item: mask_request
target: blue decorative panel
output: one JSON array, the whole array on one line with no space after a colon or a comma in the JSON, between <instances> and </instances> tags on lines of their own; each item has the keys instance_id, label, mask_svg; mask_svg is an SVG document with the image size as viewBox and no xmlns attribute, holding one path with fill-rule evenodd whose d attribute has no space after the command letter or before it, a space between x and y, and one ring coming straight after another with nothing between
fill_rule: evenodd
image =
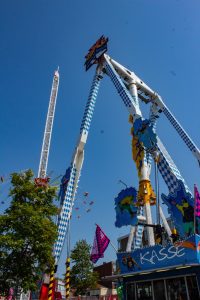
<instances>
[{"instance_id":1,"label":"blue decorative panel","mask_svg":"<svg viewBox=\"0 0 200 300\"><path fill-rule=\"evenodd\" d=\"M157 137L154 131L153 132L153 128L150 123L149 120L142 120L142 118L137 118L139 119L136 119L133 125L134 136L138 136L137 137L140 143L143 143L144 148L148 151L152 151L154 148L154 151L157 143Z\"/></svg>"},{"instance_id":2,"label":"blue decorative panel","mask_svg":"<svg viewBox=\"0 0 200 300\"><path fill-rule=\"evenodd\" d=\"M137 221L137 213L138 207L136 206L137 198L137 192L135 188L131 187L121 191L115 199L116 220L115 225L116 227L120 227L128 225L136 225Z\"/></svg>"},{"instance_id":3,"label":"blue decorative panel","mask_svg":"<svg viewBox=\"0 0 200 300\"><path fill-rule=\"evenodd\" d=\"M120 268L120 274L126 273L143 272L150 270L167 268L175 266L185 265L192 264L198 264L200 261L200 235L192 235L191 237L185 240L178 242L174 244L169 244L165 247L158 245L141 249L137 249L130 253L125 252L117 254L118 263Z\"/></svg>"},{"instance_id":4,"label":"blue decorative panel","mask_svg":"<svg viewBox=\"0 0 200 300\"><path fill-rule=\"evenodd\" d=\"M189 192L186 192L185 186L184 185L182 181L178 181L178 185L174 192L169 194L168 196L162 194L162 199L164 202L168 207L168 211L170 215L174 221L174 224L178 231L181 237L182 236L188 236L194 233L194 200Z\"/></svg>"}]
</instances>

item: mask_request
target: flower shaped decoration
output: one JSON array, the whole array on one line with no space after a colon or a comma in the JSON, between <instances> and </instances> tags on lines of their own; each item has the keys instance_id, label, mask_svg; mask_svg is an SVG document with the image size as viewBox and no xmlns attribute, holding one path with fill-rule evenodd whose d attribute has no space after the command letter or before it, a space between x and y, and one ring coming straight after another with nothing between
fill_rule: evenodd
<instances>
[{"instance_id":1,"label":"flower shaped decoration","mask_svg":"<svg viewBox=\"0 0 200 300\"><path fill-rule=\"evenodd\" d=\"M115 199L116 220L115 225L115 227L120 227L130 225L136 225L137 221L137 212L138 208L136 204L137 202L137 191L134 187L130 187L121 191Z\"/></svg>"}]
</instances>

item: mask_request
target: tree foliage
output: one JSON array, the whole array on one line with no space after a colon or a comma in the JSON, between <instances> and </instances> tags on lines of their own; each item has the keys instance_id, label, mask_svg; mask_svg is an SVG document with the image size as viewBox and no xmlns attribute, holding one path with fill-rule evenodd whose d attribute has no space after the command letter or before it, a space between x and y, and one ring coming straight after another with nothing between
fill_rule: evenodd
<instances>
[{"instance_id":1,"label":"tree foliage","mask_svg":"<svg viewBox=\"0 0 200 300\"><path fill-rule=\"evenodd\" d=\"M48 186L46 187L37 186L34 182L32 170L28 170L23 173L13 173L11 176L11 182L12 186L10 190L11 202L10 206L0 218L0 294L5 294L9 288L18 286L24 290L34 290L36 287L37 280L41 278L41 274L44 272L47 264L50 268L53 264L52 248L57 234L56 226L53 221L53 216L57 215L57 207L53 204L53 200L56 196L56 188Z\"/></svg>"},{"instance_id":2,"label":"tree foliage","mask_svg":"<svg viewBox=\"0 0 200 300\"><path fill-rule=\"evenodd\" d=\"M87 244L86 240L81 240L76 243L76 244L74 248L71 253L71 257L73 265L70 276L71 286L71 287L76 289L76 295L85 295L88 289L95 288L97 284L98 280L98 274L97 272L93 272L93 264L90 260L90 253L91 245Z\"/></svg>"}]
</instances>

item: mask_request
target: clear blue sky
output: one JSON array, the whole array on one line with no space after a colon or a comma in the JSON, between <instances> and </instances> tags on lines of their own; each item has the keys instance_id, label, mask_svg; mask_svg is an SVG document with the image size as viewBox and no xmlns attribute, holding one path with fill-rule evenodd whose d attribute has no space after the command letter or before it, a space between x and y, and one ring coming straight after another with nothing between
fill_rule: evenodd
<instances>
[{"instance_id":1,"label":"clear blue sky","mask_svg":"<svg viewBox=\"0 0 200 300\"><path fill-rule=\"evenodd\" d=\"M1 1L0 18L0 95L1 103L0 116L1 156L0 171L3 176L12 172L31 168L37 173L48 104L54 70L60 65L60 85L57 102L56 113L49 159L48 172L53 171L52 177L63 174L70 163L79 132L80 125L94 72L94 68L86 73L83 66L85 54L91 45L103 34L110 38L108 55L132 70L162 96L165 102L198 146L200 146L199 135L199 113L200 109L198 88L200 84L200 21L199 17L200 5L199 0L165 0L111 0L107 1L43 0L8 0ZM118 237L128 232L128 228L117 229L114 225L115 220L114 199L123 187L118 182L119 178L129 185L137 186L138 182L133 161L131 157L131 146L130 125L128 121L128 114L109 78L103 78L87 144L85 148L85 157L78 194L77 206L82 210L80 220L75 210L71 224L71 243L73 248L76 241L85 237L92 245L95 228L95 223L99 224L115 245ZM200 185L198 165L191 154L164 116L158 121L158 133L192 190L194 182ZM90 213L86 213L82 203L84 191L89 191L89 200L95 201ZM100 262L116 258L113 249L109 247L104 258ZM59 274L64 273L65 251L61 260ZM162 193L167 191L161 179ZM0 207L1 213L9 203L8 202ZM3 198L5 193L0 191Z\"/></svg>"}]
</instances>

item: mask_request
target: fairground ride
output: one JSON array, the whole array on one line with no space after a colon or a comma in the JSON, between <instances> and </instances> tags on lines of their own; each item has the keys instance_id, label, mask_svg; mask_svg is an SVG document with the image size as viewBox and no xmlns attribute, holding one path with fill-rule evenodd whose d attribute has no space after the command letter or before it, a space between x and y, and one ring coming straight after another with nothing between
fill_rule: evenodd
<instances>
[{"instance_id":1,"label":"fairground ride","mask_svg":"<svg viewBox=\"0 0 200 300\"><path fill-rule=\"evenodd\" d=\"M156 124L161 115L165 116L197 160L200 164L200 151L192 140L173 115L158 93L150 88L142 79L106 54L108 39L103 36L90 48L86 58L85 66L87 71L93 64L97 64L96 70L90 91L81 125L79 138L72 159L71 164L62 180L60 192L61 210L58 222L58 237L54 246L55 265L58 264L68 228L84 158L84 149L86 144L100 84L104 76L108 76L111 80L128 111L132 134L132 153L138 173L139 186L128 199L126 193L124 198L119 197L116 203L117 219L116 226L130 225L130 232L126 252L117 254L120 270L119 278L124 278L131 275L154 269L162 269L169 265L171 269L186 262L186 256L188 264L199 264L198 250L199 238L194 229L194 197L182 176L156 132ZM168 188L168 195L163 195L162 199L168 208L169 214L181 239L185 241L175 245L172 232L151 184L150 177L152 161L154 161L157 168ZM163 227L169 238L169 246L164 246L156 242L151 209L152 205L157 205L158 225ZM149 105L149 119L144 119L140 106L141 102ZM142 247L143 232L145 227L147 232L148 250ZM195 228L199 227L197 222Z\"/></svg>"}]
</instances>

